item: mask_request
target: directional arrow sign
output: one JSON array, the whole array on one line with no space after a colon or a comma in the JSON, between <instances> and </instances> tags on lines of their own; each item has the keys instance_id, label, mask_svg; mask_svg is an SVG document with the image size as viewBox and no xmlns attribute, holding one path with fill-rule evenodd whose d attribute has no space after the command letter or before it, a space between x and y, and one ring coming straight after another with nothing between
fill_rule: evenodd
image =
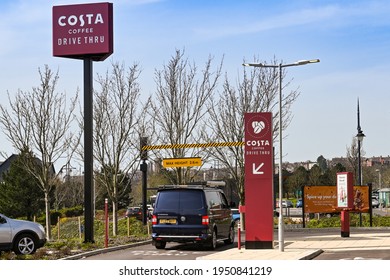
<instances>
[{"instance_id":1,"label":"directional arrow sign","mask_svg":"<svg viewBox=\"0 0 390 280\"><path fill-rule=\"evenodd\" d=\"M253 169L253 174L261 175L265 173L262 171L259 170L264 166L264 163L261 163L258 167L257 165L257 168L255 163L253 163L253 167L252 171Z\"/></svg>"}]
</instances>

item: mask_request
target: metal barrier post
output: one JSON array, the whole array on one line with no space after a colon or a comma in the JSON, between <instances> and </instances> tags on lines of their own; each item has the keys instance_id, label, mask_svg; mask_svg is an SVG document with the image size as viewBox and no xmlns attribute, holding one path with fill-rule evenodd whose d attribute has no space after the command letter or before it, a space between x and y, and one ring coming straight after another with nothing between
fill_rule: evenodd
<instances>
[{"instance_id":1,"label":"metal barrier post","mask_svg":"<svg viewBox=\"0 0 390 280\"><path fill-rule=\"evenodd\" d=\"M106 197L105 202L105 241L104 245L105 243L105 248L108 248L108 230L109 226L108 211L108 200Z\"/></svg>"},{"instance_id":2,"label":"metal barrier post","mask_svg":"<svg viewBox=\"0 0 390 280\"><path fill-rule=\"evenodd\" d=\"M242 222L238 221L237 231L238 239L238 243L237 241L238 245L238 250L241 250L241 223Z\"/></svg>"}]
</instances>

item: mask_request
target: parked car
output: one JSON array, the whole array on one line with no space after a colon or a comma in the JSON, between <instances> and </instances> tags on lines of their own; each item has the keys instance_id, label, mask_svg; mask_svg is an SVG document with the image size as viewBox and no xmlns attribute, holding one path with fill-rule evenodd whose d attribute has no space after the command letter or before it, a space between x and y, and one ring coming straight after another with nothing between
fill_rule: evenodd
<instances>
[{"instance_id":1,"label":"parked car","mask_svg":"<svg viewBox=\"0 0 390 280\"><path fill-rule=\"evenodd\" d=\"M372 199L372 208L379 208L379 201L376 199Z\"/></svg>"},{"instance_id":2,"label":"parked car","mask_svg":"<svg viewBox=\"0 0 390 280\"><path fill-rule=\"evenodd\" d=\"M298 199L296 204L296 208L302 208L303 207L303 203L302 199Z\"/></svg>"},{"instance_id":3,"label":"parked car","mask_svg":"<svg viewBox=\"0 0 390 280\"><path fill-rule=\"evenodd\" d=\"M143 214L142 211L142 206L137 206L139 207L130 207L126 210L125 217L131 218L129 217L134 217L139 220L142 221ZM151 218L152 208L148 208L146 212L147 214L148 219Z\"/></svg>"},{"instance_id":4,"label":"parked car","mask_svg":"<svg viewBox=\"0 0 390 280\"><path fill-rule=\"evenodd\" d=\"M239 209L233 208L231 209L232 215L232 219L235 224L237 224L238 221L240 221L240 214Z\"/></svg>"},{"instance_id":5,"label":"parked car","mask_svg":"<svg viewBox=\"0 0 390 280\"><path fill-rule=\"evenodd\" d=\"M240 221L240 214L239 209L233 208L231 209L232 213L232 219L234 222L236 226L237 224L237 222ZM275 210L274 211L274 217L279 217L279 212Z\"/></svg>"},{"instance_id":6,"label":"parked car","mask_svg":"<svg viewBox=\"0 0 390 280\"><path fill-rule=\"evenodd\" d=\"M282 207L293 207L293 205L292 201L288 200L282 200ZM276 207L279 208L279 201L276 201Z\"/></svg>"},{"instance_id":7,"label":"parked car","mask_svg":"<svg viewBox=\"0 0 390 280\"><path fill-rule=\"evenodd\" d=\"M204 185L188 185L184 186L165 186L158 191L152 219L152 238L154 246L158 249L164 249L167 242L179 242L183 243L188 242L197 243L206 246L211 249L215 249L217 245L217 241L222 240L227 244L232 244L234 241L234 221L232 221L232 213L223 191L217 188Z\"/></svg>"},{"instance_id":8,"label":"parked car","mask_svg":"<svg viewBox=\"0 0 390 280\"><path fill-rule=\"evenodd\" d=\"M137 217L138 214L139 216L140 208L141 207L128 207L125 214L125 217L129 218L132 217Z\"/></svg>"},{"instance_id":9,"label":"parked car","mask_svg":"<svg viewBox=\"0 0 390 280\"><path fill-rule=\"evenodd\" d=\"M43 247L46 242L45 231L42 225L34 222L29 221L19 220L9 218L2 214L0 214L0 251L6 251L11 250L15 252L16 254L21 255L33 254L38 248Z\"/></svg>"},{"instance_id":10,"label":"parked car","mask_svg":"<svg viewBox=\"0 0 390 280\"><path fill-rule=\"evenodd\" d=\"M293 207L293 203L289 200L282 200L282 207L286 207L290 208Z\"/></svg>"}]
</instances>

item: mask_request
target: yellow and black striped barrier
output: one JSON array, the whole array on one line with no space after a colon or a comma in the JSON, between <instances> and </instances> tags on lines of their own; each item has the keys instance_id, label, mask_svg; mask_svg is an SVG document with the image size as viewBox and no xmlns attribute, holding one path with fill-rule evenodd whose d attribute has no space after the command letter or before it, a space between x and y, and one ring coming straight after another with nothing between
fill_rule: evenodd
<instances>
[{"instance_id":1,"label":"yellow and black striped barrier","mask_svg":"<svg viewBox=\"0 0 390 280\"><path fill-rule=\"evenodd\" d=\"M186 144L176 144L156 145L146 145L142 147L142 150L165 149L171 149L190 148L203 148L212 147L231 146L242 146L246 143L242 142L222 142L220 143L206 143Z\"/></svg>"}]
</instances>

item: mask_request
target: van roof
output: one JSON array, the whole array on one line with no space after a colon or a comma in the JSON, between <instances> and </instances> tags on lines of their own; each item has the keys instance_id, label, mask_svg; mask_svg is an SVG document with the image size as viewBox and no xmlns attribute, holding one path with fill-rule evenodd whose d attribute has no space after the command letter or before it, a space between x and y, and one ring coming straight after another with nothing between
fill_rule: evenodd
<instances>
[{"instance_id":1,"label":"van roof","mask_svg":"<svg viewBox=\"0 0 390 280\"><path fill-rule=\"evenodd\" d=\"M218 189L221 187L225 186L225 182L221 181L203 181L201 182L192 182L188 184L182 185L162 185L158 186L157 190L170 189Z\"/></svg>"},{"instance_id":2,"label":"van roof","mask_svg":"<svg viewBox=\"0 0 390 280\"><path fill-rule=\"evenodd\" d=\"M159 186L158 191L173 189L180 189L184 190L186 189L191 190L195 189L206 190L220 190L220 189L202 185L162 185L164 186Z\"/></svg>"},{"instance_id":3,"label":"van roof","mask_svg":"<svg viewBox=\"0 0 390 280\"><path fill-rule=\"evenodd\" d=\"M163 189L182 188L204 188L202 189L209 188L216 188L225 186L225 182L221 181L203 181L201 182L192 182L188 184L178 185L162 185L158 186L159 191L160 190Z\"/></svg>"}]
</instances>

